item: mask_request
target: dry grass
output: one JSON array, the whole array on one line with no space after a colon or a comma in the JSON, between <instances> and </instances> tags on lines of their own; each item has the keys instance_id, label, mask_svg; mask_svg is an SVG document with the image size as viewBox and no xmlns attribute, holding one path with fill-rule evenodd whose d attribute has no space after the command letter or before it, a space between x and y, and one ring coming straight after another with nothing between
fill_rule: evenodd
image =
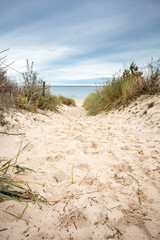
<instances>
[{"instance_id":1,"label":"dry grass","mask_svg":"<svg viewBox=\"0 0 160 240\"><path fill-rule=\"evenodd\" d=\"M140 186L139 182L136 178L129 174L127 175L131 177L137 182L138 188L137 192L140 205L142 205L141 196L140 190Z\"/></svg>"},{"instance_id":2,"label":"dry grass","mask_svg":"<svg viewBox=\"0 0 160 240\"><path fill-rule=\"evenodd\" d=\"M75 183L74 182L73 177L74 179L73 175L74 177L74 164L72 165L71 174L71 184Z\"/></svg>"}]
</instances>

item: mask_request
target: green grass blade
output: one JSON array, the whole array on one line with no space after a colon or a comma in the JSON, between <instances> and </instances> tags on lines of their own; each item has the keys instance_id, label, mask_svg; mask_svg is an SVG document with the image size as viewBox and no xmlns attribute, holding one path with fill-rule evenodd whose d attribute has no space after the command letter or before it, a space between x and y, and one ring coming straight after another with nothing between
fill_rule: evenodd
<instances>
[{"instance_id":1,"label":"green grass blade","mask_svg":"<svg viewBox=\"0 0 160 240\"><path fill-rule=\"evenodd\" d=\"M16 156L17 158L17 154L18 155L24 151L28 146L30 143L30 142L24 146L20 152L19 152L13 157L4 164L2 166L0 169L0 171L2 171L1 168L5 167L5 166L11 162ZM11 165L10 164L10 166L11 166Z\"/></svg>"},{"instance_id":2,"label":"green grass blade","mask_svg":"<svg viewBox=\"0 0 160 240\"><path fill-rule=\"evenodd\" d=\"M2 193L0 193L0 197L3 199L6 198L4 199L14 200L18 202L19 202L19 199L14 197L9 196Z\"/></svg>"},{"instance_id":3,"label":"green grass blade","mask_svg":"<svg viewBox=\"0 0 160 240\"><path fill-rule=\"evenodd\" d=\"M8 194L12 194L14 198L16 196L22 197L24 196L21 194L24 194L16 191L14 191L3 188L1 190L0 188L0 192L3 194L8 193Z\"/></svg>"},{"instance_id":4,"label":"green grass blade","mask_svg":"<svg viewBox=\"0 0 160 240\"><path fill-rule=\"evenodd\" d=\"M8 181L1 179L0 178L0 182L7 183L5 184L11 185L26 191L26 189L12 181L13 180Z\"/></svg>"},{"instance_id":5,"label":"green grass blade","mask_svg":"<svg viewBox=\"0 0 160 240\"><path fill-rule=\"evenodd\" d=\"M2 210L0 210L0 211L4 211L3 212L8 214L19 219L24 221L28 223L29 221L23 218L9 212Z\"/></svg>"},{"instance_id":6,"label":"green grass blade","mask_svg":"<svg viewBox=\"0 0 160 240\"><path fill-rule=\"evenodd\" d=\"M35 172L37 172L32 169L25 167L17 165L16 164L16 168L23 170L21 171L26 170Z\"/></svg>"}]
</instances>

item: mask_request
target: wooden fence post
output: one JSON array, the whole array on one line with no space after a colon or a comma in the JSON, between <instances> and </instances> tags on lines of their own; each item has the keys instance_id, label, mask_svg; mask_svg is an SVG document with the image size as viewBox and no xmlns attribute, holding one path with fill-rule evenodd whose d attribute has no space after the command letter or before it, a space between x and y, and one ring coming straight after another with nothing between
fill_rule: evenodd
<instances>
[{"instance_id":1,"label":"wooden fence post","mask_svg":"<svg viewBox=\"0 0 160 240\"><path fill-rule=\"evenodd\" d=\"M45 96L45 81L43 81L43 91L42 95Z\"/></svg>"}]
</instances>

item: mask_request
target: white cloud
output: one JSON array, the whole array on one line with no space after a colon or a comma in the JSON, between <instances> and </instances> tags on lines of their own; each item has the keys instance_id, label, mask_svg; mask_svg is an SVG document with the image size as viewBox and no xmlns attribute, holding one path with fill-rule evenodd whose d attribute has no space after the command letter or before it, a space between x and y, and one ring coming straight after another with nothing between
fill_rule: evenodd
<instances>
[{"instance_id":1,"label":"white cloud","mask_svg":"<svg viewBox=\"0 0 160 240\"><path fill-rule=\"evenodd\" d=\"M70 48L65 46L56 46L46 49L41 49L38 47L34 47L26 49L27 48L19 48L11 49L8 53L8 62L11 62L15 60L15 62L12 66L19 71L22 72L26 71L26 59L27 59L31 62L33 61L35 64L35 70L39 70L45 66L46 66L48 62L62 59L64 57L67 55L70 55L73 51L74 50ZM11 68L8 72L14 74L14 72Z\"/></svg>"},{"instance_id":2,"label":"white cloud","mask_svg":"<svg viewBox=\"0 0 160 240\"><path fill-rule=\"evenodd\" d=\"M76 66L71 66L62 68L55 70L51 70L47 72L47 77L48 75L47 81L51 83L54 82L58 84L58 81L61 80L70 80L74 81L82 79L89 79L105 77L111 77L117 70L118 69L122 67L122 65L118 63L114 64L110 63L89 63L85 62L84 64L79 64Z\"/></svg>"},{"instance_id":3,"label":"white cloud","mask_svg":"<svg viewBox=\"0 0 160 240\"><path fill-rule=\"evenodd\" d=\"M28 0L25 4L19 1L14 3L7 16L7 3L0 16L4 21L0 21L0 31L1 35L0 42L1 50L9 48L8 57L8 62L15 61L12 67L21 72L26 71L26 59L35 62L35 70L50 83L62 80L70 80L75 81L81 79L86 79L98 77L110 77L124 67L124 63L128 64L133 61L142 66L148 63L151 57L158 58L160 47L159 40L160 34L157 23L159 18L159 14L157 10L159 5L155 7L148 2L144 8L144 3L134 2L130 4L125 0L119 1L108 1L102 0L96 1L69 1L70 5L64 1L45 1L38 5L38 0L32 1ZM12 70L9 70L8 74L18 74ZM144 14L141 14L142 10Z\"/></svg>"}]
</instances>

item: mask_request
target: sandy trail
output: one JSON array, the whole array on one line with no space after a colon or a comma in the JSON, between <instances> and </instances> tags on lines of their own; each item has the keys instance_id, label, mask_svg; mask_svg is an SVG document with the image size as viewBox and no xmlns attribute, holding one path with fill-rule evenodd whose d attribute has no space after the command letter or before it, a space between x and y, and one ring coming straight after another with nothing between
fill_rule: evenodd
<instances>
[{"instance_id":1,"label":"sandy trail","mask_svg":"<svg viewBox=\"0 0 160 240\"><path fill-rule=\"evenodd\" d=\"M19 162L23 161L23 165L38 171L35 173L29 172L16 177L30 182L28 186L36 193L47 199L48 205L41 208L37 204L29 203L22 217L31 222L27 223L21 220L16 220L11 216L1 212L1 220L0 239L73 239L77 240L120 239L128 240L137 239L160 239L160 126L160 101L157 96L149 97L144 96L122 111L115 111L108 114L100 114L96 116L87 116L79 100L78 107L61 107L59 113L45 112L46 115L29 113L15 113L7 132L24 132L26 136L14 136L0 135L1 157L9 158L17 152L22 139L24 144L30 142L29 148L19 158ZM9 211L16 215L21 213L27 205L8 201L1 203L1 209ZM71 177L73 172L73 185ZM153 101L152 108L150 105Z\"/></svg>"}]
</instances>

